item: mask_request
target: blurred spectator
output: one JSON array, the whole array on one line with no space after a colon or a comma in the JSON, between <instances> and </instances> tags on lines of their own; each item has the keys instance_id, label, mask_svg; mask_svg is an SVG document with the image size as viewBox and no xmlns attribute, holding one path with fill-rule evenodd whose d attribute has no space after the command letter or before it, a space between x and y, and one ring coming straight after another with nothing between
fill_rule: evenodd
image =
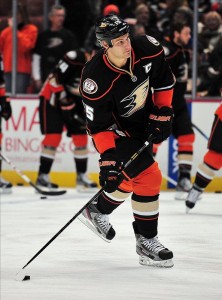
<instances>
[{"instance_id":1,"label":"blurred spectator","mask_svg":"<svg viewBox=\"0 0 222 300\"><path fill-rule=\"evenodd\" d=\"M165 3L165 8L163 4L163 10L159 20L158 21L157 25L160 31L163 32L164 36L168 35L170 31L170 24L174 21L178 21L178 20L186 22L191 21L190 25L192 26L192 17L190 19L190 15L192 16L192 11L189 6L189 4L187 0L166 0ZM174 16L176 12L177 12L180 11L179 15L175 17ZM179 10L183 9L182 10L182 11Z\"/></svg>"},{"instance_id":2,"label":"blurred spectator","mask_svg":"<svg viewBox=\"0 0 222 300\"><path fill-rule=\"evenodd\" d=\"M73 33L70 30L63 28L66 12L64 7L60 5L53 5L49 13L49 19L51 23L50 28L40 33L37 40L36 46L34 50L32 69L32 75L34 80L35 86L37 91L39 91L47 77L51 71L67 51L73 50L78 48L77 40Z\"/></svg>"},{"instance_id":3,"label":"blurred spectator","mask_svg":"<svg viewBox=\"0 0 222 300\"><path fill-rule=\"evenodd\" d=\"M88 35L87 35L84 43L84 47L87 57L88 61L92 55L93 56L97 50L98 51L101 48L96 38L95 31L95 26L93 25L89 30ZM119 10L118 6L113 4L108 4L110 5L105 6L102 13L103 15L104 16L110 14L114 14L118 15L119 14Z\"/></svg>"},{"instance_id":4,"label":"blurred spectator","mask_svg":"<svg viewBox=\"0 0 222 300\"><path fill-rule=\"evenodd\" d=\"M162 38L162 34L157 27L155 22L151 22L152 18L151 20L150 7L147 5L149 4L141 4L136 7L135 12L136 24L140 24L144 26L146 33L146 34L154 37L159 40L163 39Z\"/></svg>"},{"instance_id":5,"label":"blurred spectator","mask_svg":"<svg viewBox=\"0 0 222 300\"><path fill-rule=\"evenodd\" d=\"M214 48L216 44L222 35L222 18L217 12L213 11L207 13L204 17L203 22L204 20L204 25L201 32L200 32L198 37L199 47L199 51L200 51L206 54L212 51Z\"/></svg>"},{"instance_id":6,"label":"blurred spectator","mask_svg":"<svg viewBox=\"0 0 222 300\"><path fill-rule=\"evenodd\" d=\"M198 90L200 93L200 95L207 96L205 95L212 96L218 96L221 94L222 90L222 36L221 36L211 53L209 53L208 65L206 69L202 72L202 81L200 85L198 86Z\"/></svg>"},{"instance_id":7,"label":"blurred spectator","mask_svg":"<svg viewBox=\"0 0 222 300\"><path fill-rule=\"evenodd\" d=\"M28 13L27 15L26 7L21 4L18 4L17 23L17 72L16 89L16 93L26 93L27 89L30 84L31 64L32 50L34 47L36 42L38 31L37 27L29 22ZM12 75L12 60L13 38L13 19L11 13L8 19L8 26L2 32L0 38L0 52L2 55L5 73L6 91L11 93Z\"/></svg>"},{"instance_id":8,"label":"blurred spectator","mask_svg":"<svg viewBox=\"0 0 222 300\"><path fill-rule=\"evenodd\" d=\"M134 36L145 35L146 33L145 27L141 24L136 24L131 28L132 30L132 35Z\"/></svg>"},{"instance_id":9,"label":"blurred spectator","mask_svg":"<svg viewBox=\"0 0 222 300\"><path fill-rule=\"evenodd\" d=\"M213 11L207 13L204 17L204 22L203 27L201 31L198 36L198 46L200 66L198 69L199 79L200 77L200 83L198 87L198 91L201 92L207 91L212 83L217 78L214 76L212 77L209 71L209 66L213 63L212 59L214 58L220 47L220 43L218 43L222 36L222 18L217 12ZM219 93L218 88L215 87L214 92L211 88L210 93L211 95ZM218 45L216 51L214 52L216 45ZM218 64L218 61L215 63Z\"/></svg>"},{"instance_id":10,"label":"blurred spectator","mask_svg":"<svg viewBox=\"0 0 222 300\"><path fill-rule=\"evenodd\" d=\"M222 1L220 0L218 1L213 1L211 8L212 11L217 11L222 17Z\"/></svg>"}]
</instances>

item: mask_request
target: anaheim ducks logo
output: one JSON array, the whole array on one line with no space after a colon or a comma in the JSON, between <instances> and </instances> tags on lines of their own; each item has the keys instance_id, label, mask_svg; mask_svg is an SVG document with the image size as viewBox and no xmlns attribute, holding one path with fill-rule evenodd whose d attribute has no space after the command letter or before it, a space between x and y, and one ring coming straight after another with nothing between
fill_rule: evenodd
<instances>
[{"instance_id":1,"label":"anaheim ducks logo","mask_svg":"<svg viewBox=\"0 0 222 300\"><path fill-rule=\"evenodd\" d=\"M127 110L127 112L120 116L127 117L128 117L135 113L137 111L143 108L146 102L146 99L148 94L149 84L149 80L146 80L138 86L137 87L131 94L120 101L121 103L125 102L128 104L123 108Z\"/></svg>"},{"instance_id":2,"label":"anaheim ducks logo","mask_svg":"<svg viewBox=\"0 0 222 300\"><path fill-rule=\"evenodd\" d=\"M107 23L102 22L99 27L102 28L103 28L107 27Z\"/></svg>"}]
</instances>

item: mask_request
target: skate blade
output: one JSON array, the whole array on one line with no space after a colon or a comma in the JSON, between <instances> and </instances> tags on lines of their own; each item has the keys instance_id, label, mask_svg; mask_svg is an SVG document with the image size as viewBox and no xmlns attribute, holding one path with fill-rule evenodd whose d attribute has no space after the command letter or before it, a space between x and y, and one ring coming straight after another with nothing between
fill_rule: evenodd
<instances>
[{"instance_id":1,"label":"skate blade","mask_svg":"<svg viewBox=\"0 0 222 300\"><path fill-rule=\"evenodd\" d=\"M112 241L107 239L98 232L93 224L87 219L82 215L81 215L77 217L79 218L78 219L86 226L92 231L99 237L108 243L109 243Z\"/></svg>"},{"instance_id":2,"label":"skate blade","mask_svg":"<svg viewBox=\"0 0 222 300\"><path fill-rule=\"evenodd\" d=\"M172 259L165 260L159 261L155 261L147 257L143 256L139 256L139 263L143 266L153 266L157 267L170 268L174 266L174 264L172 260Z\"/></svg>"}]
</instances>

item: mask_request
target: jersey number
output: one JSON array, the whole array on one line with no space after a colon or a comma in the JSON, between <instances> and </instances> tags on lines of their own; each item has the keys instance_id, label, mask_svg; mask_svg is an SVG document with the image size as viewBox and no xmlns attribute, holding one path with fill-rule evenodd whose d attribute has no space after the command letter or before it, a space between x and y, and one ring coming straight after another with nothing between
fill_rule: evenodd
<instances>
[{"instance_id":1,"label":"jersey number","mask_svg":"<svg viewBox=\"0 0 222 300\"><path fill-rule=\"evenodd\" d=\"M91 107L85 104L85 108L86 116L89 120L93 121L94 119L94 109Z\"/></svg>"},{"instance_id":2,"label":"jersey number","mask_svg":"<svg viewBox=\"0 0 222 300\"><path fill-rule=\"evenodd\" d=\"M60 69L63 74L67 69L68 67L68 64L64 62L61 62L59 66Z\"/></svg>"}]
</instances>

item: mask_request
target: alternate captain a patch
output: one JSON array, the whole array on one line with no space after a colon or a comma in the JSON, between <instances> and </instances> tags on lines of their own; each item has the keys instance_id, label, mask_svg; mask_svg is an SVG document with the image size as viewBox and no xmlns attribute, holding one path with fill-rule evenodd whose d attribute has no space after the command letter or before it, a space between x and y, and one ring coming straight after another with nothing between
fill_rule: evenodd
<instances>
[{"instance_id":1,"label":"alternate captain a patch","mask_svg":"<svg viewBox=\"0 0 222 300\"><path fill-rule=\"evenodd\" d=\"M91 79L87 78L83 83L83 91L89 94L93 94L97 92L98 88L97 84Z\"/></svg>"}]
</instances>

